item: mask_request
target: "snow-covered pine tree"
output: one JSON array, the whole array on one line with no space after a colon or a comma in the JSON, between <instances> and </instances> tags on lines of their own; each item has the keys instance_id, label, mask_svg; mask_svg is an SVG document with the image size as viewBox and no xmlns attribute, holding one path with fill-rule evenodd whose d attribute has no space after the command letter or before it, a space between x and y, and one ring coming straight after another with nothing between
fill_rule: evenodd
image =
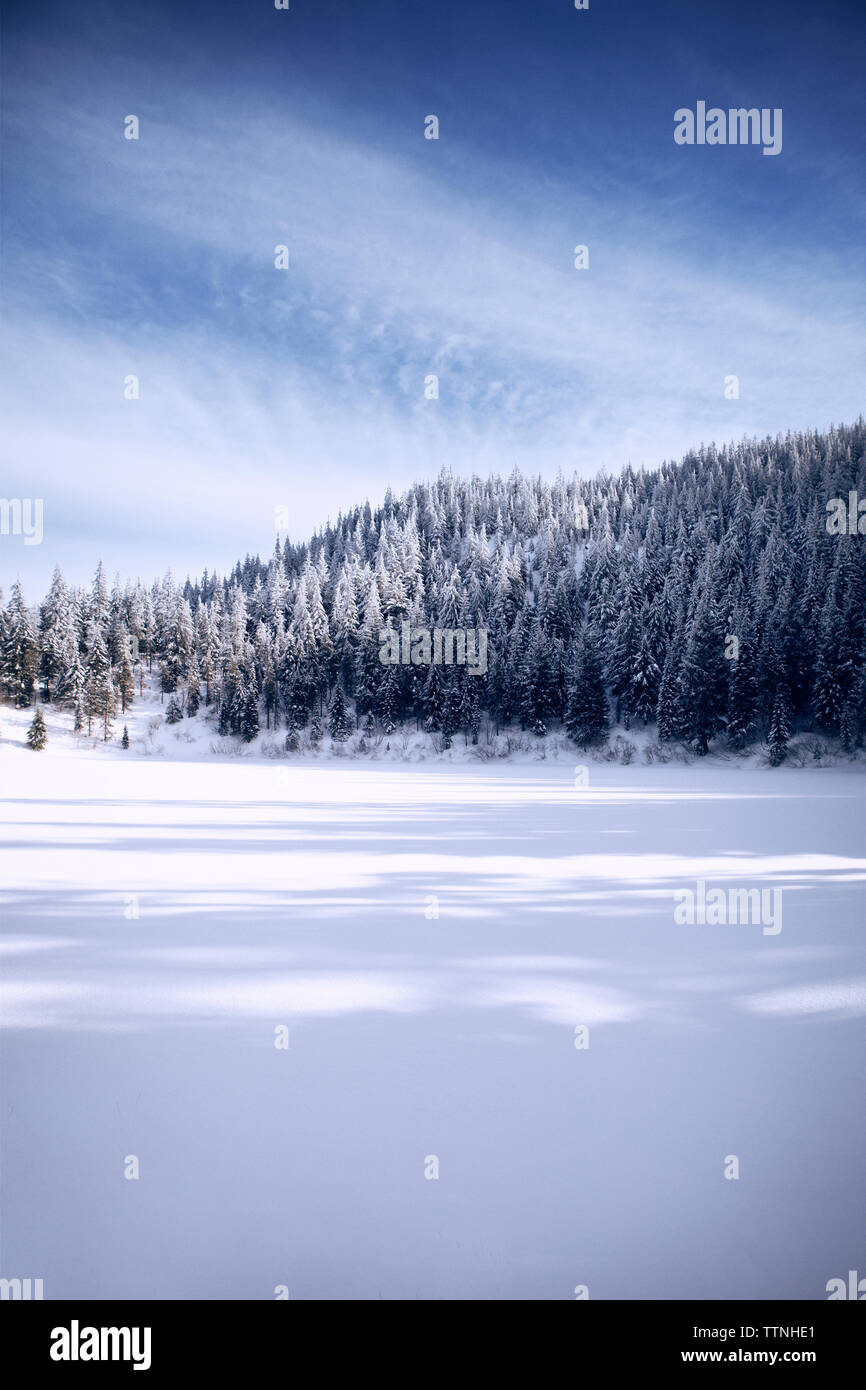
<instances>
[{"instance_id":1,"label":"snow-covered pine tree","mask_svg":"<svg viewBox=\"0 0 866 1390\"><path fill-rule=\"evenodd\" d=\"M574 661L573 673L569 688L565 722L568 734L577 745L584 748L603 743L609 730L609 709L602 676L601 665L594 644L594 637L589 628L584 628L578 640Z\"/></svg>"},{"instance_id":2,"label":"snow-covered pine tree","mask_svg":"<svg viewBox=\"0 0 866 1390\"><path fill-rule=\"evenodd\" d=\"M40 652L40 675L44 683L44 698L51 698L63 664L63 652L69 609L69 595L61 567L56 566L48 594L41 607L39 640Z\"/></svg>"},{"instance_id":3,"label":"snow-covered pine tree","mask_svg":"<svg viewBox=\"0 0 866 1390\"><path fill-rule=\"evenodd\" d=\"M853 491L866 496L866 421L848 427L691 451L680 464L552 483L518 474L459 480L444 469L438 478L386 498L381 507L356 506L307 542L280 544L266 562L249 555L223 579L207 573L179 588L169 575L154 584L107 588L101 565L87 590L71 587L56 573L37 620L16 588L0 615L0 693L5 700L31 704L37 679L53 701L75 712L83 708L82 667L88 667L92 708L94 629L101 633L123 704L129 703L120 645L127 632L140 642L139 683L154 660L187 699L194 659L208 696L218 698L224 732L241 733L250 675L255 677L269 723L292 704L297 729L329 699L339 679L361 718L375 707L385 672L378 655L383 625L487 627L489 673L472 686L481 710L503 728L519 717L528 728L561 720L582 626L589 621L597 656L609 674L624 717L647 719L657 676L659 737L708 740L725 724L732 742L746 746L769 730L777 688L785 691L798 728L822 728L856 745L866 727L866 547L827 526L827 505ZM446 689L425 667L396 667L396 720L425 718L440 726ZM724 660L725 637L733 630L741 636L740 662ZM743 621L753 628L751 648L743 639Z\"/></svg>"},{"instance_id":4,"label":"snow-covered pine tree","mask_svg":"<svg viewBox=\"0 0 866 1390\"><path fill-rule=\"evenodd\" d=\"M28 746L35 751L40 751L44 749L47 739L47 732L44 718L41 709L37 707L34 717L28 729L27 736Z\"/></svg>"},{"instance_id":5,"label":"snow-covered pine tree","mask_svg":"<svg viewBox=\"0 0 866 1390\"><path fill-rule=\"evenodd\" d=\"M201 704L201 686L199 669L197 660L194 656L191 661L187 678L186 693L186 716L192 718L197 714Z\"/></svg>"},{"instance_id":6,"label":"snow-covered pine tree","mask_svg":"<svg viewBox=\"0 0 866 1390\"><path fill-rule=\"evenodd\" d=\"M681 678L680 637L678 633L670 644L667 653L660 686L657 713L657 724L659 740L664 743L679 741L687 735L682 709L681 692Z\"/></svg>"},{"instance_id":7,"label":"snow-covered pine tree","mask_svg":"<svg viewBox=\"0 0 866 1390\"><path fill-rule=\"evenodd\" d=\"M298 751L300 745L299 730L295 719L295 715L293 707L289 705L286 712L286 734L284 744L286 752L292 753Z\"/></svg>"},{"instance_id":8,"label":"snow-covered pine tree","mask_svg":"<svg viewBox=\"0 0 866 1390\"><path fill-rule=\"evenodd\" d=\"M432 664L428 669L428 675L424 686L422 702L425 729L429 732L436 732L441 730L444 711L446 693L442 676L442 667Z\"/></svg>"},{"instance_id":9,"label":"snow-covered pine tree","mask_svg":"<svg viewBox=\"0 0 866 1390\"><path fill-rule=\"evenodd\" d=\"M755 738L757 731L758 699L758 684L755 663L756 657L753 627L748 619L738 613L733 617L731 636L737 639L738 647L737 656L730 659L727 708L727 737L732 747L739 750L744 748Z\"/></svg>"},{"instance_id":10,"label":"snow-covered pine tree","mask_svg":"<svg viewBox=\"0 0 866 1390\"><path fill-rule=\"evenodd\" d=\"M248 743L253 741L259 733L259 697L257 680L254 671L248 671L245 677L245 691L240 718L240 731L243 741Z\"/></svg>"},{"instance_id":11,"label":"snow-covered pine tree","mask_svg":"<svg viewBox=\"0 0 866 1390\"><path fill-rule=\"evenodd\" d=\"M845 638L845 628L844 619L832 592L828 592L822 613L818 637L811 705L817 722L828 733L837 734L846 700L843 671L839 660Z\"/></svg>"},{"instance_id":12,"label":"snow-covered pine tree","mask_svg":"<svg viewBox=\"0 0 866 1390\"><path fill-rule=\"evenodd\" d=\"M688 736L694 740L695 748L699 755L705 755L709 748L709 740L724 727L728 674L725 661L723 636L716 611L706 589L698 601L683 655L680 703Z\"/></svg>"},{"instance_id":13,"label":"snow-covered pine tree","mask_svg":"<svg viewBox=\"0 0 866 1390\"><path fill-rule=\"evenodd\" d=\"M629 730L633 711L632 699L635 670L641 650L641 639L636 608L631 594L627 591L625 601L611 635L607 675L612 694L616 702L615 715L617 723L621 722Z\"/></svg>"},{"instance_id":14,"label":"snow-covered pine tree","mask_svg":"<svg viewBox=\"0 0 866 1390\"><path fill-rule=\"evenodd\" d=\"M479 690L483 678L467 673L465 669L461 674L459 726L463 729L467 739L473 745L477 745L481 720Z\"/></svg>"},{"instance_id":15,"label":"snow-covered pine tree","mask_svg":"<svg viewBox=\"0 0 866 1390\"><path fill-rule=\"evenodd\" d=\"M337 683L330 706L329 719L329 734L332 740L339 743L346 742L351 732L351 725L346 706L345 696L341 684Z\"/></svg>"},{"instance_id":16,"label":"snow-covered pine tree","mask_svg":"<svg viewBox=\"0 0 866 1390\"><path fill-rule=\"evenodd\" d=\"M442 746L446 750L451 747L454 736L460 727L461 711L461 694L456 679L452 676L446 688L444 697L441 721Z\"/></svg>"},{"instance_id":17,"label":"snow-covered pine tree","mask_svg":"<svg viewBox=\"0 0 866 1390\"><path fill-rule=\"evenodd\" d=\"M167 724L172 725L182 722L183 718L183 712L180 701L174 692L170 697L166 708L165 721Z\"/></svg>"},{"instance_id":18,"label":"snow-covered pine tree","mask_svg":"<svg viewBox=\"0 0 866 1390\"><path fill-rule=\"evenodd\" d=\"M787 697L783 694L778 694L775 700L768 738L769 752L769 764L774 767L778 766L785 760L791 731Z\"/></svg>"},{"instance_id":19,"label":"snow-covered pine tree","mask_svg":"<svg viewBox=\"0 0 866 1390\"><path fill-rule=\"evenodd\" d=\"M124 634L126 639L121 643L119 660L114 670L114 683L121 702L121 710L123 714L134 703L135 691L135 682L130 654L130 644L128 638L128 634Z\"/></svg>"},{"instance_id":20,"label":"snow-covered pine tree","mask_svg":"<svg viewBox=\"0 0 866 1390\"><path fill-rule=\"evenodd\" d=\"M12 587L9 603L5 611L2 647L0 654L0 679L5 697L19 708L25 708L31 704L39 669L39 651L33 615L25 602L21 585L16 581Z\"/></svg>"},{"instance_id":21,"label":"snow-covered pine tree","mask_svg":"<svg viewBox=\"0 0 866 1390\"><path fill-rule=\"evenodd\" d=\"M105 637L107 633L109 618L109 597L103 564L100 559L96 570L86 611L86 617L90 625L99 631Z\"/></svg>"},{"instance_id":22,"label":"snow-covered pine tree","mask_svg":"<svg viewBox=\"0 0 866 1390\"><path fill-rule=\"evenodd\" d=\"M641 721L645 727L655 717L658 703L661 675L656 655L652 633L648 630L644 630L640 638L639 646L633 660L630 680L625 700L635 719Z\"/></svg>"},{"instance_id":23,"label":"snow-covered pine tree","mask_svg":"<svg viewBox=\"0 0 866 1390\"><path fill-rule=\"evenodd\" d=\"M112 679L106 642L102 627L93 619L90 624L87 659L85 668L84 709L88 723L88 734L92 734L92 724L94 720L102 723L104 741L108 741L112 720L116 706L116 694ZM94 587L97 599L100 591L101 564Z\"/></svg>"},{"instance_id":24,"label":"snow-covered pine tree","mask_svg":"<svg viewBox=\"0 0 866 1390\"><path fill-rule=\"evenodd\" d=\"M399 710L399 696L397 680L395 673L396 667L383 667L384 673L377 690L375 702L375 710L385 734L390 736L396 729Z\"/></svg>"}]
</instances>

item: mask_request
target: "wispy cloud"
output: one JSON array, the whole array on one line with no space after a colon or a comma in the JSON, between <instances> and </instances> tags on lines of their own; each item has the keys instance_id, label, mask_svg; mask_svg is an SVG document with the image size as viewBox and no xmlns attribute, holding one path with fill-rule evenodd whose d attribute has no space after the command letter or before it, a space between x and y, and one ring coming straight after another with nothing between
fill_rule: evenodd
<instances>
[{"instance_id":1,"label":"wispy cloud","mask_svg":"<svg viewBox=\"0 0 866 1390\"><path fill-rule=\"evenodd\" d=\"M0 553L4 580L18 562L47 569L56 557L89 570L97 550L122 570L226 565L246 549L271 549L274 507L288 502L296 539L346 506L449 465L462 472L523 467L547 473L659 462L698 442L828 423L860 412L866 357L861 330L863 289L830 251L803 247L783 230L770 242L756 225L732 228L728 258L709 260L687 208L658 199L664 160L632 194L589 161L579 196L565 180L506 155L484 161L419 138L412 154L335 132L332 110L318 123L249 94L223 102L216 86L180 98L153 87L140 111L141 140L123 140L124 94L108 81L90 102L60 93L12 113L13 147L41 151L31 182L35 206L48 190L62 216L49 243L34 239L33 208L12 219L6 417L5 492L46 496L45 555ZM575 270L571 256L578 241L590 246L590 270ZM141 399L124 400L124 377L139 376ZM273 268L278 243L290 248L289 272ZM439 400L426 400L423 383L432 372L439 378ZM723 397L728 374L740 378L739 400Z\"/></svg>"}]
</instances>

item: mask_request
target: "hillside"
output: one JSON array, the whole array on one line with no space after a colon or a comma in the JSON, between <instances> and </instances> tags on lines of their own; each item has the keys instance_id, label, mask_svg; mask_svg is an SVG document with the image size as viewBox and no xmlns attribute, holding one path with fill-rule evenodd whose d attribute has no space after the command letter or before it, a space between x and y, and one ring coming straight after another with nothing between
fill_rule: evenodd
<instances>
[{"instance_id":1,"label":"hillside","mask_svg":"<svg viewBox=\"0 0 866 1390\"><path fill-rule=\"evenodd\" d=\"M248 557L228 575L109 586L100 563L89 592L69 586L58 568L46 599L34 610L16 583L2 612L0 684L6 701L24 710L38 699L70 713L76 730L115 739L136 699L155 688L168 723L207 712L216 738L251 743L262 731L279 737L280 752L362 741L362 751L395 735L426 734L437 752L513 731L544 739L560 731L581 749L604 745L613 727L704 755L711 748L738 751L767 741L772 762L783 761L793 733L816 732L853 751L866 732L866 542L858 531L858 498L866 498L866 422L719 449L710 445L656 470L549 483L520 476L459 480L446 473L376 507L359 506L302 544L278 541L269 560Z\"/></svg>"}]
</instances>

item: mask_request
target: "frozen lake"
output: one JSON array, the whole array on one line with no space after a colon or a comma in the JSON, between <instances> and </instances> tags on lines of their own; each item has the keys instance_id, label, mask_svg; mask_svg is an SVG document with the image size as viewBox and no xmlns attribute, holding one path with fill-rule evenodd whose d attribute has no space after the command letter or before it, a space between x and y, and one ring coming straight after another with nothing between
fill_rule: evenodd
<instances>
[{"instance_id":1,"label":"frozen lake","mask_svg":"<svg viewBox=\"0 0 866 1390\"><path fill-rule=\"evenodd\" d=\"M43 756L3 747L3 1276L44 1278L45 1298L270 1298L284 1285L292 1298L570 1298L584 1284L591 1298L824 1298L828 1279L866 1268L863 1071L866 976L864 913L866 779L854 769L752 771L736 766L590 767L590 786L576 786L568 764L395 767L255 761L166 762L71 752ZM722 888L782 887L784 920L774 935L757 923L678 924L673 893L701 881Z\"/></svg>"}]
</instances>

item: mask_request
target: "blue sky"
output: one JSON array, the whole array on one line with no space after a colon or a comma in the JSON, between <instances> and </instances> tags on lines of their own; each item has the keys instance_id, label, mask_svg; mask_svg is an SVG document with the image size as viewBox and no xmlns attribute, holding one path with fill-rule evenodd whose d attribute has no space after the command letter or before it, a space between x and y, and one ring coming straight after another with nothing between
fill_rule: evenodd
<instances>
[{"instance_id":1,"label":"blue sky","mask_svg":"<svg viewBox=\"0 0 866 1390\"><path fill-rule=\"evenodd\" d=\"M582 13L568 0L531 3L294 0L286 13L267 3L7 4L4 19L4 304L2 496L44 498L44 543L0 536L0 584L21 575L34 598L58 560L74 580L89 577L98 558L125 576L224 570L246 552L272 550L277 507L288 507L295 540L347 507L450 466L459 473L617 469L627 461L653 466L697 443L827 425L862 412L866 371L863 258L866 13L859 4L700 4L596 0ZM759 147L677 147L673 111L697 103L783 109L783 153L766 158ZM574 245L590 246L589 270L574 270ZM275 245L290 246L290 270L274 269ZM126 115L140 117L140 140L122 138ZM123 399L127 375L140 377L140 400ZM424 139L426 115L439 116L440 140ZM425 377L439 376L439 400L424 399ZM725 399L725 377L739 377L739 400Z\"/></svg>"}]
</instances>

